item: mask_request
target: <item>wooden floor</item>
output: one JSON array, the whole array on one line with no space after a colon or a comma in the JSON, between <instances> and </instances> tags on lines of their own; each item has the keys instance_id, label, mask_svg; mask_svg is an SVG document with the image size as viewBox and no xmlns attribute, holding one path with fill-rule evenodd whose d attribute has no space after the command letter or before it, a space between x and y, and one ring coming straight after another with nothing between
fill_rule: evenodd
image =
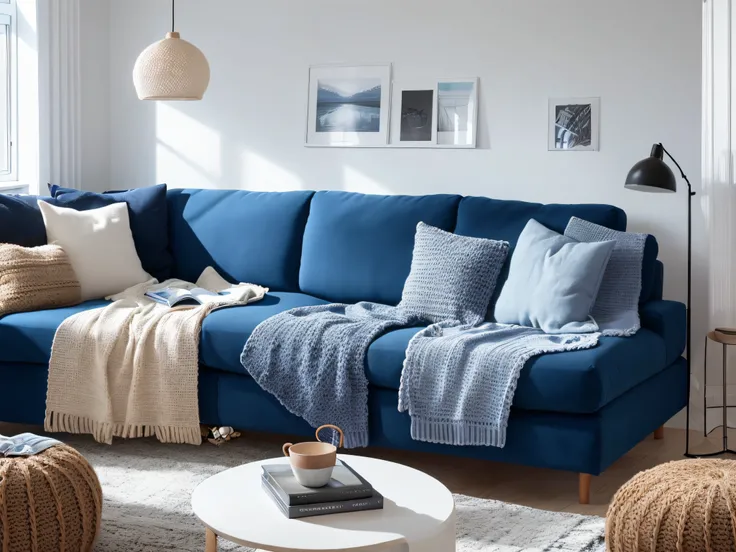
<instances>
[{"instance_id":1,"label":"wooden floor","mask_svg":"<svg viewBox=\"0 0 736 552\"><path fill-rule=\"evenodd\" d=\"M611 498L618 488L636 473L667 461L683 459L685 430L665 428L664 440L655 440L652 436L642 442L600 476L592 478L590 505L579 505L578 500L578 474L548 469L534 468L438 455L419 454L393 450L369 448L361 450L359 454L382 458L414 467L432 475L441 481L453 492L484 498L489 498L541 509L604 516ZM718 447L717 439L707 442L693 432L691 439L693 452L704 452ZM284 440L283 436L247 433L244 438L274 443L277 449ZM10 435L23 431L37 431L41 429L0 424L0 434Z\"/></svg>"}]
</instances>

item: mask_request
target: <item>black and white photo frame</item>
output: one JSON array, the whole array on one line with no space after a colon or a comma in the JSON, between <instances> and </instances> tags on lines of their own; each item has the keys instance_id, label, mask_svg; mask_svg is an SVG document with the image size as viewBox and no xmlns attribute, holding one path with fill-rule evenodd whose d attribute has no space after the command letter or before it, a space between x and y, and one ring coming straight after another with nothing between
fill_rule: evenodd
<instances>
[{"instance_id":1,"label":"black and white photo frame","mask_svg":"<svg viewBox=\"0 0 736 552\"><path fill-rule=\"evenodd\" d=\"M600 127L600 97L589 97L585 98L549 98L548 127L548 150L553 151L599 151Z\"/></svg>"},{"instance_id":2,"label":"black and white photo frame","mask_svg":"<svg viewBox=\"0 0 736 552\"><path fill-rule=\"evenodd\" d=\"M391 127L391 145L401 147L442 148L475 148L477 141L478 109L478 77L441 79L420 84L414 83L410 84L400 83L394 85L392 122Z\"/></svg>"}]
</instances>

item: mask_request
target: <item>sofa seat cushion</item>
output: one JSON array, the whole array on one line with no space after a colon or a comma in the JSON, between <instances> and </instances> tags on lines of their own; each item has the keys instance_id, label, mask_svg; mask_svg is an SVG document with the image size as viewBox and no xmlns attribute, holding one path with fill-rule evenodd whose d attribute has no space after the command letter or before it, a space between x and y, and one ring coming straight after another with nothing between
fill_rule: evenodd
<instances>
[{"instance_id":1,"label":"sofa seat cushion","mask_svg":"<svg viewBox=\"0 0 736 552\"><path fill-rule=\"evenodd\" d=\"M512 406L518 409L575 413L594 413L611 401L650 377L666 368L666 348L664 339L652 331L643 328L635 336L626 338L604 337L594 349L542 355L530 360L521 372ZM366 371L369 382L374 386L398 390L406 349L410 340L422 328L409 328L390 332L377 339L368 350Z\"/></svg>"},{"instance_id":2,"label":"sofa seat cushion","mask_svg":"<svg viewBox=\"0 0 736 552\"><path fill-rule=\"evenodd\" d=\"M261 301L247 305L216 310L204 319L200 343L200 362L208 367L244 375L248 374L240 363L240 358L245 342L258 324L270 317L292 308L325 304L326 301L304 294L293 292L270 292Z\"/></svg>"},{"instance_id":3,"label":"sofa seat cushion","mask_svg":"<svg viewBox=\"0 0 736 552\"><path fill-rule=\"evenodd\" d=\"M103 300L90 300L77 305L69 307L11 314L0 317L0 362L17 362L24 363L45 364L49 362L55 332L63 320L77 313L105 306L110 302Z\"/></svg>"}]
</instances>

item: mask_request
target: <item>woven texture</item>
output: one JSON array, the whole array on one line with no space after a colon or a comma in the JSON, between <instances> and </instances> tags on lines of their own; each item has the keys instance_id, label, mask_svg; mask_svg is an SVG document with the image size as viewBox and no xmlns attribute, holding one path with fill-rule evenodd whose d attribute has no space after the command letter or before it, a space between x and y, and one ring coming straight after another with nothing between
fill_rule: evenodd
<instances>
[{"instance_id":1,"label":"woven texture","mask_svg":"<svg viewBox=\"0 0 736 552\"><path fill-rule=\"evenodd\" d=\"M647 234L619 232L572 216L565 231L565 235L581 242L591 242L614 241L615 245L608 263L591 313L602 334L606 336L632 336L640 329L640 320L638 312L642 283L642 267Z\"/></svg>"},{"instance_id":2,"label":"woven texture","mask_svg":"<svg viewBox=\"0 0 736 552\"><path fill-rule=\"evenodd\" d=\"M52 432L91 433L98 442L111 443L114 436L128 438L154 435L162 442L201 444L198 398L199 339L202 321L214 308L248 303L262 298L268 289L244 284L232 287L208 267L195 285L216 292L228 290L218 301L194 308L183 307L171 309L147 298L144 292L168 288L190 289L196 286L176 279L154 285L156 280L133 287L111 298L114 302L107 307L81 312L64 320L55 334L49 366L45 429Z\"/></svg>"},{"instance_id":3,"label":"woven texture","mask_svg":"<svg viewBox=\"0 0 736 552\"><path fill-rule=\"evenodd\" d=\"M11 244L0 244L0 316L11 313L69 306L81 302L81 288L68 257L60 246L50 245L28 248Z\"/></svg>"},{"instance_id":4,"label":"woven texture","mask_svg":"<svg viewBox=\"0 0 736 552\"><path fill-rule=\"evenodd\" d=\"M135 88L140 99L155 100L201 100L209 84L210 70L207 60L202 52L192 44L180 38L178 33L168 33L166 38L151 45L142 52L135 63L133 74Z\"/></svg>"},{"instance_id":5,"label":"woven texture","mask_svg":"<svg viewBox=\"0 0 736 552\"><path fill-rule=\"evenodd\" d=\"M100 527L102 503L102 491L96 474L84 457L69 446L59 445L31 457L0 457L0 551L7 552L87 551L91 550Z\"/></svg>"},{"instance_id":6,"label":"woven texture","mask_svg":"<svg viewBox=\"0 0 736 552\"><path fill-rule=\"evenodd\" d=\"M374 303L362 302L355 305L335 304L294 308L266 319L257 326L247 341L241 356L241 362L245 369L262 388L273 395L291 412L315 427L328 423L338 425L344 432L346 449L368 446L368 383L364 370L364 362L368 348L375 338L387 331L416 324L420 319L397 308Z\"/></svg>"},{"instance_id":7,"label":"woven texture","mask_svg":"<svg viewBox=\"0 0 736 552\"><path fill-rule=\"evenodd\" d=\"M508 254L509 246L507 242L456 235L420 222L417 227L410 274L405 283L400 306L407 310L431 322L454 320L464 324L478 324L484 320L499 275Z\"/></svg>"},{"instance_id":8,"label":"woven texture","mask_svg":"<svg viewBox=\"0 0 736 552\"><path fill-rule=\"evenodd\" d=\"M504 447L511 405L521 370L529 359L541 354L593 348L598 342L598 334L576 335L547 335L538 329L519 326L489 323L474 327L458 326L452 322L443 322L429 327L416 334L409 343L402 372L399 393L399 411L407 411L411 417L411 435L414 440L463 446L491 446Z\"/></svg>"},{"instance_id":9,"label":"woven texture","mask_svg":"<svg viewBox=\"0 0 736 552\"><path fill-rule=\"evenodd\" d=\"M670 462L638 474L622 487L615 495L608 511L606 526L606 540L609 551L614 552L702 552L732 551L736 546L736 462L727 460L714 460L702 459Z\"/></svg>"}]
</instances>

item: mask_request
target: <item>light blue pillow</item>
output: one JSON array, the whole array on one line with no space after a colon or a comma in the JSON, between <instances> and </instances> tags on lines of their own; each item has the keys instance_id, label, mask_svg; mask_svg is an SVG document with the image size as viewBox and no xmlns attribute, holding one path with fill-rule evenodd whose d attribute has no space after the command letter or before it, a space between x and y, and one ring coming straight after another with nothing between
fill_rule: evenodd
<instances>
[{"instance_id":1,"label":"light blue pillow","mask_svg":"<svg viewBox=\"0 0 736 552\"><path fill-rule=\"evenodd\" d=\"M590 314L596 299L606 267L615 245L614 241L582 243L554 232L532 219L526 225L519 238L510 263L509 275L496 304L494 316L497 322L539 328L550 334L573 333L586 333L598 331L598 326Z\"/></svg>"},{"instance_id":2,"label":"light blue pillow","mask_svg":"<svg viewBox=\"0 0 736 552\"><path fill-rule=\"evenodd\" d=\"M420 222L417 226L410 273L404 285L400 307L431 322L450 320L476 325L484 320L498 277L507 257L509 246L508 242L457 235Z\"/></svg>"}]
</instances>

